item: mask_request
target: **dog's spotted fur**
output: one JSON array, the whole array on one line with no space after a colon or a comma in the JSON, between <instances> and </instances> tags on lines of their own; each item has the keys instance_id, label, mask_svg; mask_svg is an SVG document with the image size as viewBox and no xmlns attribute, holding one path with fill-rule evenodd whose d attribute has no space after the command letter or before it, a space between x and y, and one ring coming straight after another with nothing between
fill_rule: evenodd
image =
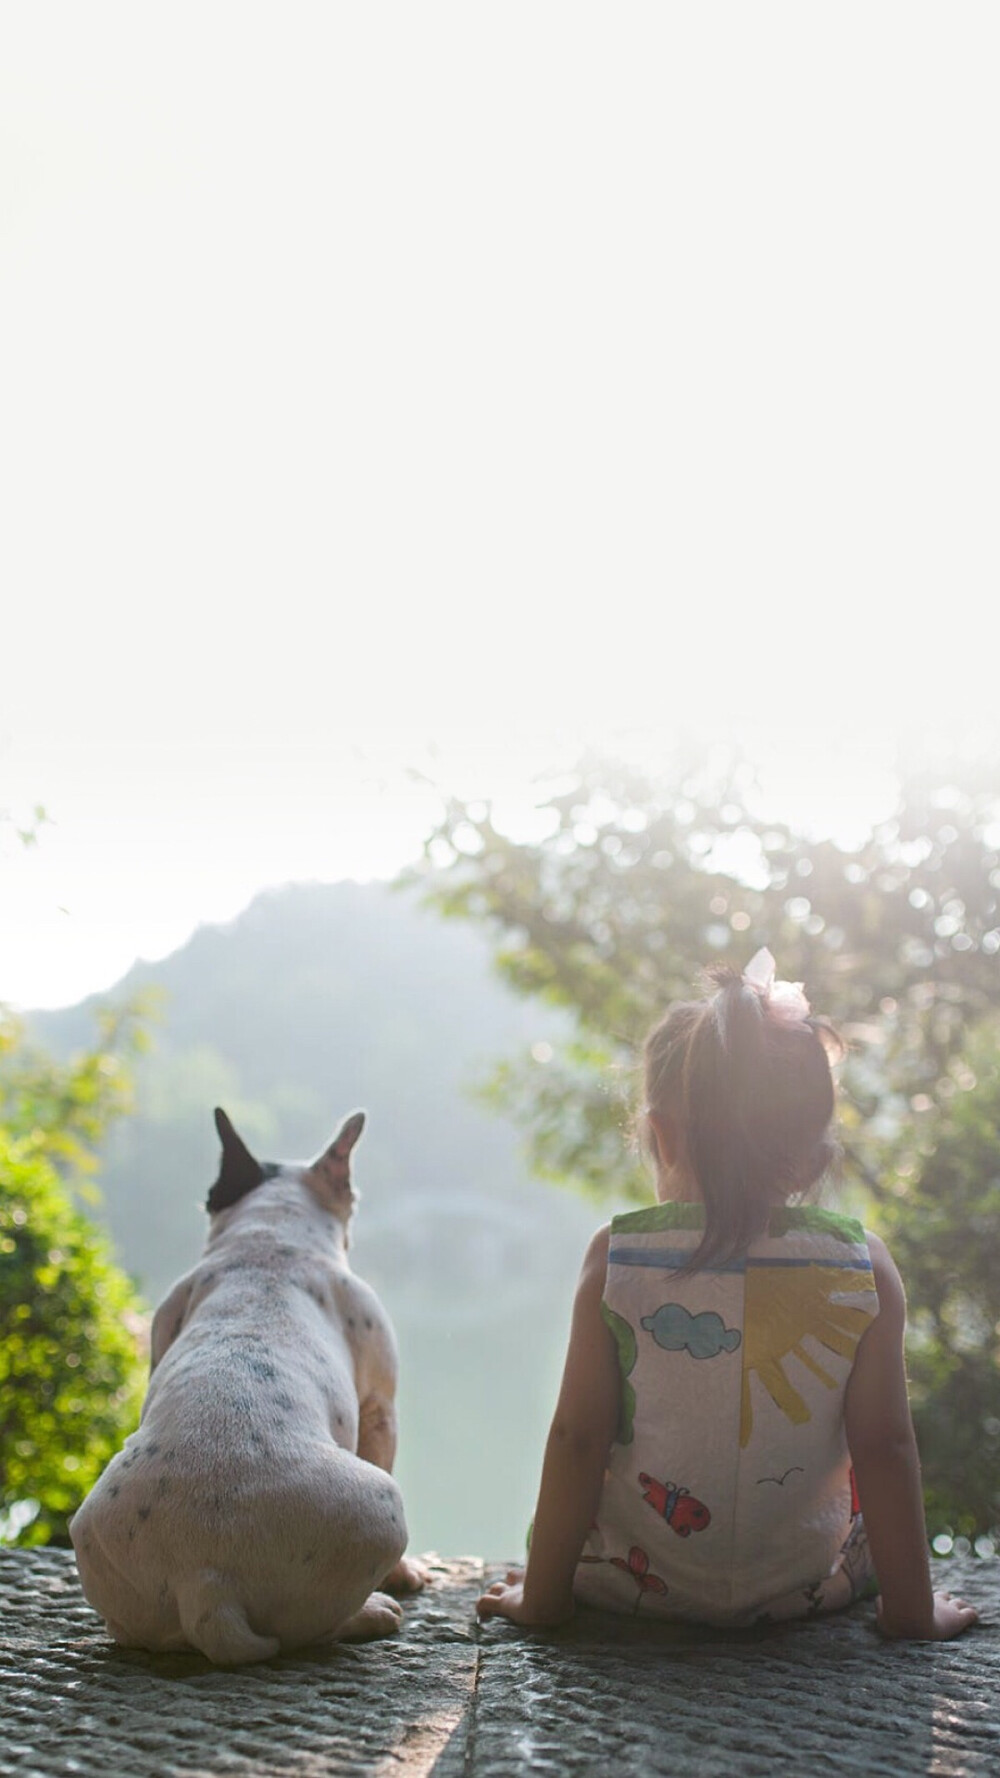
<instances>
[{"instance_id":1,"label":"dog's spotted fur","mask_svg":"<svg viewBox=\"0 0 1000 1778\"><path fill-rule=\"evenodd\" d=\"M361 1112L348 1119L330 1147L312 1165L258 1163L222 1112L216 1111L223 1161L207 1202L212 1217L205 1256L171 1291L153 1318L150 1383L139 1428L107 1467L73 1519L71 1530L84 1591L118 1642L155 1651L193 1647L223 1665L258 1660L318 1640L388 1634L398 1626L399 1606L378 1587L385 1582L405 1591L423 1582L422 1570L402 1558L407 1536L400 1492L389 1474L395 1452L396 1348L390 1323L373 1291L352 1273L347 1260L348 1226L355 1202L349 1159L364 1122Z\"/></svg>"}]
</instances>

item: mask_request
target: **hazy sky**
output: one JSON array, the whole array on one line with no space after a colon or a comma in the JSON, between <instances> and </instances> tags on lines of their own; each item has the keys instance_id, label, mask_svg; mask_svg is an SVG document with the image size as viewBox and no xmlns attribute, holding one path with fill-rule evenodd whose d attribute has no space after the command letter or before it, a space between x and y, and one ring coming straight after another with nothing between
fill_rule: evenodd
<instances>
[{"instance_id":1,"label":"hazy sky","mask_svg":"<svg viewBox=\"0 0 1000 1778\"><path fill-rule=\"evenodd\" d=\"M6 0L0 6L0 598L0 809L45 804L53 820L32 856L0 839L0 999L55 1005L111 983L135 957L172 949L200 919L229 918L266 883L393 871L417 848L436 806L405 774L417 764L457 786L523 801L531 774L628 729L655 761L679 726L743 733L818 821L868 810L897 736L994 720L997 668L1000 245L996 223L1000 14L994 4L574 4L294 3L57 4Z\"/></svg>"}]
</instances>

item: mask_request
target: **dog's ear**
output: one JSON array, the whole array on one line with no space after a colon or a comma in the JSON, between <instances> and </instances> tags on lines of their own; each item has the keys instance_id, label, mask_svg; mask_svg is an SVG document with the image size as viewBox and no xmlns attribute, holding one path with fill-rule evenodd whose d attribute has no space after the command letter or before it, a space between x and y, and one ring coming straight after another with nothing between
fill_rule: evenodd
<instances>
[{"instance_id":1,"label":"dog's ear","mask_svg":"<svg viewBox=\"0 0 1000 1778\"><path fill-rule=\"evenodd\" d=\"M222 1143L222 1152L219 1176L209 1192L205 1208L213 1214L230 1207L258 1186L266 1176L264 1168L250 1153L222 1108L216 1107L214 1114L215 1124Z\"/></svg>"},{"instance_id":2,"label":"dog's ear","mask_svg":"<svg viewBox=\"0 0 1000 1778\"><path fill-rule=\"evenodd\" d=\"M366 1115L362 1112L356 1112L346 1119L337 1135L307 1171L306 1182L321 1205L341 1221L344 1227L346 1246L348 1227L357 1199L350 1177L350 1156L364 1125Z\"/></svg>"},{"instance_id":3,"label":"dog's ear","mask_svg":"<svg viewBox=\"0 0 1000 1778\"><path fill-rule=\"evenodd\" d=\"M348 1161L351 1153L361 1134L365 1123L365 1113L359 1110L347 1118L337 1135L313 1165L318 1167L322 1162L335 1163L344 1163Z\"/></svg>"}]
</instances>

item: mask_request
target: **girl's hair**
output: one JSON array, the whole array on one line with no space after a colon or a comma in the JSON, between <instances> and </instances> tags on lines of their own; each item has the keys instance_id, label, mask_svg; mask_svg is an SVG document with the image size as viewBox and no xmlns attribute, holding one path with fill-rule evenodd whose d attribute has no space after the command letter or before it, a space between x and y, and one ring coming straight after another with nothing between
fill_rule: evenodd
<instances>
[{"instance_id":1,"label":"girl's hair","mask_svg":"<svg viewBox=\"0 0 1000 1778\"><path fill-rule=\"evenodd\" d=\"M705 1235L683 1271L688 1272L738 1256L765 1231L775 1205L816 1185L838 1152L829 1128L835 1106L829 1054L843 1052L842 1042L828 1021L805 1014L801 1019L770 1007L768 997L728 966L716 966L705 973L716 991L701 1001L675 1003L648 1036L644 1049L646 1110L674 1120L683 1144L683 1157L698 1186L705 1207Z\"/></svg>"}]
</instances>

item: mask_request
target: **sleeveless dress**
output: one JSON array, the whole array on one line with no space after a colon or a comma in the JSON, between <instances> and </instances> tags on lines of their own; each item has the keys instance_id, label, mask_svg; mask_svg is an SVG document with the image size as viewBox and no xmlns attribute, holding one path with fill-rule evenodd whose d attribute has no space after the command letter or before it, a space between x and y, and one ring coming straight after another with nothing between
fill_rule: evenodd
<instances>
[{"instance_id":1,"label":"sleeveless dress","mask_svg":"<svg viewBox=\"0 0 1000 1778\"><path fill-rule=\"evenodd\" d=\"M844 1427L844 1394L859 1340L879 1308L865 1231L858 1221L812 1207L776 1210L766 1233L739 1258L681 1278L676 1274L702 1238L702 1206L669 1202L613 1219L602 1313L616 1340L622 1381L622 1413L597 1513L575 1574L574 1595L583 1603L617 1611L735 1626L836 1610L871 1588L873 1575L854 1488Z\"/></svg>"}]
</instances>

